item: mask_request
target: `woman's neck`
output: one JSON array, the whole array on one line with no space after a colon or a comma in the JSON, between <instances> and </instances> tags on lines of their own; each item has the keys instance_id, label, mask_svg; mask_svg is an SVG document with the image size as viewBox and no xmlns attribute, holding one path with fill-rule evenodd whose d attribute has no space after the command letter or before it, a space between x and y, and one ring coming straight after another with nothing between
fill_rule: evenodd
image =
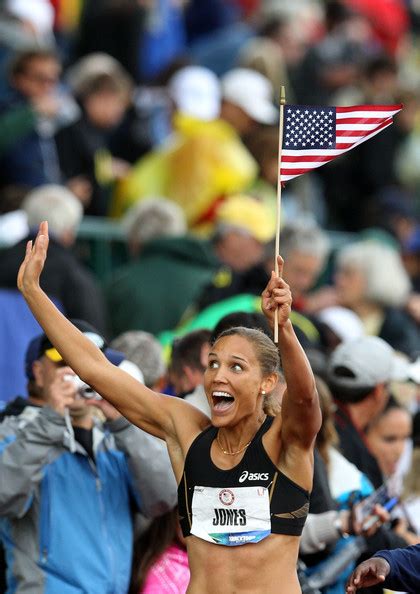
<instances>
[{"instance_id":1,"label":"woman's neck","mask_svg":"<svg viewBox=\"0 0 420 594\"><path fill-rule=\"evenodd\" d=\"M233 427L221 427L218 432L217 439L220 448L225 454L226 452L233 453L235 452L240 453L248 446L262 425L266 418L265 412L261 411L261 413L256 420L254 416L248 421L244 421Z\"/></svg>"}]
</instances>

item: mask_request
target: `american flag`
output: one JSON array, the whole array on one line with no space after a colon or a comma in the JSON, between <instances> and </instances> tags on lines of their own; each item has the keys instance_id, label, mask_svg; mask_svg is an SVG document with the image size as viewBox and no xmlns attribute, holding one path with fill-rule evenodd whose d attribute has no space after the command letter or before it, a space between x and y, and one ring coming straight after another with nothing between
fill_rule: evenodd
<instances>
[{"instance_id":1,"label":"american flag","mask_svg":"<svg viewBox=\"0 0 420 594\"><path fill-rule=\"evenodd\" d=\"M374 136L393 123L393 117L402 109L401 105L364 105L348 107L323 107L287 105L284 109L283 140L282 144L280 177L282 182L286 181L319 167Z\"/></svg>"}]
</instances>

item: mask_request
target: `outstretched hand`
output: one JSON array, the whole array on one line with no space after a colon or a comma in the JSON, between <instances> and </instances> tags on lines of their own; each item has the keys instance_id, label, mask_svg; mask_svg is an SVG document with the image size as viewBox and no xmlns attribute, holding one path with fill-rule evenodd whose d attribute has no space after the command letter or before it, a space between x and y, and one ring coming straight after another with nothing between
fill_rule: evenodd
<instances>
[{"instance_id":1,"label":"outstretched hand","mask_svg":"<svg viewBox=\"0 0 420 594\"><path fill-rule=\"evenodd\" d=\"M351 594L356 593L359 588L365 588L384 582L384 581L390 570L390 566L386 560L380 557L374 557L363 562L353 571L347 583L346 590L346 594Z\"/></svg>"},{"instance_id":2,"label":"outstretched hand","mask_svg":"<svg viewBox=\"0 0 420 594\"><path fill-rule=\"evenodd\" d=\"M274 328L275 312L277 308L278 314L278 326L282 327L288 322L291 310L292 301L292 297L289 285L283 280L282 275L284 262L281 256L277 256L278 270L278 277L273 270L270 280L262 294L262 310L272 328Z\"/></svg>"},{"instance_id":3,"label":"outstretched hand","mask_svg":"<svg viewBox=\"0 0 420 594\"><path fill-rule=\"evenodd\" d=\"M28 241L24 260L21 265L18 273L17 282L18 289L25 295L25 293L29 288L39 286L39 279L43 269L46 259L49 240L48 231L48 224L46 220L40 224L38 233L34 243L32 241Z\"/></svg>"}]
</instances>

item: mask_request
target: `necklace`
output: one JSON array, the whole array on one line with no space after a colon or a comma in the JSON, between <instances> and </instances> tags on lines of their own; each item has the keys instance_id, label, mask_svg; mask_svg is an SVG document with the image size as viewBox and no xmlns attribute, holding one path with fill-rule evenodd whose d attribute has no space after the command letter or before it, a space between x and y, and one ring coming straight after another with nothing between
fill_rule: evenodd
<instances>
[{"instance_id":1,"label":"necklace","mask_svg":"<svg viewBox=\"0 0 420 594\"><path fill-rule=\"evenodd\" d=\"M221 451L226 455L236 455L242 452L243 451L251 444L252 440L252 438L250 441L237 451L233 452L229 452L223 448L220 442L219 437L219 433L217 433L216 437L217 443Z\"/></svg>"}]
</instances>

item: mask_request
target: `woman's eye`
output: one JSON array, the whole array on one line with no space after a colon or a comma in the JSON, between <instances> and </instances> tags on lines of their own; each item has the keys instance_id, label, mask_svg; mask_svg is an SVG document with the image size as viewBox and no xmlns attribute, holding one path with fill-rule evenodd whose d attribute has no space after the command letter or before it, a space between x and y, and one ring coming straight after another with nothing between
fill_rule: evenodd
<instances>
[{"instance_id":1,"label":"woman's eye","mask_svg":"<svg viewBox=\"0 0 420 594\"><path fill-rule=\"evenodd\" d=\"M209 369L215 369L219 366L218 365L217 361L210 361L208 364Z\"/></svg>"},{"instance_id":2,"label":"woman's eye","mask_svg":"<svg viewBox=\"0 0 420 594\"><path fill-rule=\"evenodd\" d=\"M235 371L242 371L242 366L239 364L237 363L233 365L232 368Z\"/></svg>"},{"instance_id":3,"label":"woman's eye","mask_svg":"<svg viewBox=\"0 0 420 594\"><path fill-rule=\"evenodd\" d=\"M385 436L382 438L385 443L390 444L394 443L399 440L398 439L398 438L394 436Z\"/></svg>"}]
</instances>

